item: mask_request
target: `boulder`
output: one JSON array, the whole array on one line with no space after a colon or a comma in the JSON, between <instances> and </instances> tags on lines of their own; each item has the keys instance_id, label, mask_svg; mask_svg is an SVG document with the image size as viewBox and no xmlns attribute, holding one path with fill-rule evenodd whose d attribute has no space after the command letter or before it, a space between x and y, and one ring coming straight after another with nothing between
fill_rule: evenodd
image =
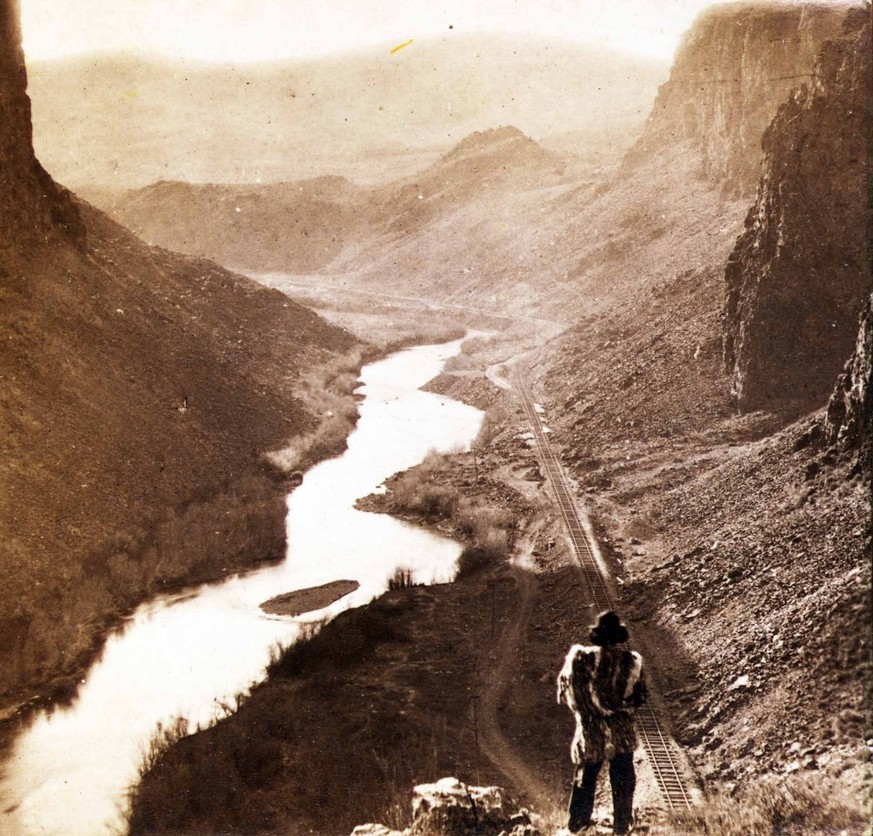
<instances>
[{"instance_id":1,"label":"boulder","mask_svg":"<svg viewBox=\"0 0 873 836\"><path fill-rule=\"evenodd\" d=\"M433 783L417 785L413 791L412 808L413 824L403 831L393 830L382 824L367 824L356 827L351 836L435 836L440 833L446 836L524 836L541 836L529 810L515 808L510 796L500 787L467 785L455 778L448 777Z\"/></svg>"},{"instance_id":2,"label":"boulder","mask_svg":"<svg viewBox=\"0 0 873 836\"><path fill-rule=\"evenodd\" d=\"M484 787L467 785L454 778L444 778L434 783L418 785L413 789L413 825L411 830L413 834L439 832L455 834L474 833L491 834L495 836L508 829L512 817L511 802L501 788L492 786Z\"/></svg>"},{"instance_id":3,"label":"boulder","mask_svg":"<svg viewBox=\"0 0 873 836\"><path fill-rule=\"evenodd\" d=\"M371 824L358 825L352 832L351 836L403 836L409 831L398 831L391 829L384 825L380 824Z\"/></svg>"}]
</instances>

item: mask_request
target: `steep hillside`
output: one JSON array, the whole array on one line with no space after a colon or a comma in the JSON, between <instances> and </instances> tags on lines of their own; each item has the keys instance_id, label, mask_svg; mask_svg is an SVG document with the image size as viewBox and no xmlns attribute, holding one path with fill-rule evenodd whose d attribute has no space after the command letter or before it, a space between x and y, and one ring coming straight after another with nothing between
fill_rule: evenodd
<instances>
[{"instance_id":1,"label":"steep hillside","mask_svg":"<svg viewBox=\"0 0 873 836\"><path fill-rule=\"evenodd\" d=\"M280 477L264 463L263 454L315 429L333 378L354 341L286 298L207 262L178 256L149 246L54 184L34 159L15 1L2 0L0 79L3 223L0 227L0 512L0 572L4 580L0 606L0 706L12 705L64 675L77 675L101 642L101 632L126 610L156 589L214 577L284 553L284 493Z\"/></svg>"},{"instance_id":2,"label":"steep hillside","mask_svg":"<svg viewBox=\"0 0 873 836\"><path fill-rule=\"evenodd\" d=\"M450 246L454 235L464 235L456 257L463 259L481 240L491 248L498 233L509 241L514 233L510 201L530 200L529 194L559 186L569 180L565 158L544 148L512 126L472 133L436 162L414 175L383 186L360 187L340 178L326 177L293 183L234 186L196 186L180 183L161 183L126 194L112 206L112 215L146 240L184 252L208 256L226 265L262 272L354 272L366 264L363 277L376 276L375 289L423 292L436 295L442 273L409 267L401 277L388 267L397 253L422 252ZM440 255L440 263L456 274L441 292L449 295L468 286L458 261ZM492 235L470 236L470 225L489 223L498 225Z\"/></svg>"},{"instance_id":3,"label":"steep hillside","mask_svg":"<svg viewBox=\"0 0 873 836\"><path fill-rule=\"evenodd\" d=\"M720 366L723 340L724 270L743 225L748 203L731 195L736 178L727 157L700 177L700 151L714 138L706 121L670 148L666 143L683 109L667 85L663 88L642 138L628 155L619 175L606 187L599 187L585 204L572 192L563 200L576 203L584 221L558 238L572 241L581 257L574 270L578 290L598 297L598 316L568 331L552 356L550 379L557 388L566 376L577 381L578 390L562 404L565 426L575 426L573 446L580 449L615 436L615 420L623 422L619 444L703 430L732 411L729 380ZM835 192L845 185L847 194L822 204L805 192L796 201L791 220L782 220L781 208L771 217L769 204L760 208L761 223L767 223L775 246L779 224L818 224L822 205L832 208L821 238L834 237L808 265L826 264L863 284L864 272L858 256L866 215L863 188L865 116L852 117L851 129L843 133L841 105L834 103L832 112L822 113L783 140L784 155L772 167L772 186L765 169L761 188L778 193L796 188L797 164ZM757 67L759 77L784 74L784 56L777 50L773 66L769 67L766 31L794 41L831 28L834 18L858 22L850 6L797 6L772 8L772 21L763 8L731 5L705 12L685 38L675 66L691 68L704 52L719 56L723 73L734 67ZM823 405L855 336L860 297L856 290L848 321L834 328L833 318L822 317L844 346L831 345L821 361L831 369L828 386L808 408ZM711 85L692 86L684 109L705 112L712 107ZM780 121L793 126L785 109L765 95L773 122L765 142L774 143ZM758 107L750 113L751 125L738 117L729 121L737 137L751 135L765 111ZM720 107L742 113L744 92L728 89L719 94ZM839 223L857 230L843 247L829 230ZM747 46L748 53L719 52L732 39ZM799 361L791 384L799 388L807 367ZM824 302L812 287L807 305L811 311ZM755 331L754 316L746 316L740 325L744 334ZM867 88L858 76L854 95L863 97ZM805 294L797 285L791 292L798 305ZM803 253L798 251L797 278L803 276ZM646 144L646 137L661 136L665 144ZM780 328L797 328L797 323L789 316ZM788 246L779 251L787 264L791 257ZM725 139L723 149L742 147ZM794 34L785 29L787 19L795 24ZM785 289L785 280L772 285Z\"/></svg>"},{"instance_id":4,"label":"steep hillside","mask_svg":"<svg viewBox=\"0 0 873 836\"><path fill-rule=\"evenodd\" d=\"M821 43L839 33L846 7L840 4L739 2L717 5L702 14L682 40L669 80L661 87L645 128L626 159L626 167L680 143L688 143L699 167L699 175L719 183L724 190L744 197L753 192L759 175L761 137L776 110L802 81L809 78Z\"/></svg>"},{"instance_id":5,"label":"steep hillside","mask_svg":"<svg viewBox=\"0 0 873 836\"><path fill-rule=\"evenodd\" d=\"M39 154L51 173L70 185L125 190L164 180L210 183L301 180L331 174L384 181L415 172L471 132L509 123L537 138L584 128L587 147L567 146L566 151L608 153L614 160L644 120L657 86L666 75L667 66L633 56L556 40L519 39L509 36L453 34L440 39L418 41L392 56L391 46L303 61L232 66L184 62L166 63L130 56L111 56L44 63L33 66L30 79Z\"/></svg>"},{"instance_id":6,"label":"steep hillside","mask_svg":"<svg viewBox=\"0 0 873 836\"><path fill-rule=\"evenodd\" d=\"M870 737L870 471L863 429L869 426L869 312L857 321L869 292L869 256L864 253L871 204L864 179L871 107L869 8L845 14L845 31L821 46L814 79L791 96L768 126L757 200L724 276L725 251L704 253L707 269L677 274L659 286L643 279L631 295L609 305L601 316L570 331L540 363L542 394L551 428L607 534L607 544L623 566L624 606L654 634L663 631L676 640L682 662L668 669L670 701L679 739L689 746L705 778L734 788L762 775L805 775L826 792L859 791L864 771L862 741ZM758 357L774 356L772 378L789 397L799 393L805 410L820 410L793 423L768 399L766 411L737 416L721 361L721 303L728 296L728 335L761 336L765 319L772 344L760 345ZM744 306L729 302L739 287L754 303ZM811 343L811 352L795 350L802 340ZM779 312L766 321L768 304Z\"/></svg>"},{"instance_id":7,"label":"steep hillside","mask_svg":"<svg viewBox=\"0 0 873 836\"><path fill-rule=\"evenodd\" d=\"M743 411L764 409L800 412L822 406L854 342L858 313L871 282L871 214L869 184L870 153L873 130L871 55L869 12L860 11L847 21L845 37L829 42L819 55L811 82L799 89L781 109L764 136L764 163L757 199L747 218L746 228L729 259L726 274L728 292L725 307L725 362L736 404Z\"/></svg>"},{"instance_id":8,"label":"steep hillside","mask_svg":"<svg viewBox=\"0 0 873 836\"><path fill-rule=\"evenodd\" d=\"M113 217L145 240L179 252L210 258L229 267L264 272L313 273L325 268L348 242L364 232L364 218L360 212L365 192L341 177L322 177L306 181L258 185L196 185L179 182L162 182L126 194L109 207Z\"/></svg>"}]
</instances>

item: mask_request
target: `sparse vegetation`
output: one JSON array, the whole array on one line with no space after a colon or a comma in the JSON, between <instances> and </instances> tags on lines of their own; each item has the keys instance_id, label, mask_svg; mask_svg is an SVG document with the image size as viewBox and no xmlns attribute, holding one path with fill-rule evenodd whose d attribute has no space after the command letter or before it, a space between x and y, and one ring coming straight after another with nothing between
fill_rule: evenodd
<instances>
[{"instance_id":1,"label":"sparse vegetation","mask_svg":"<svg viewBox=\"0 0 873 836\"><path fill-rule=\"evenodd\" d=\"M147 746L143 752L138 773L140 779L156 765L162 756L170 747L189 734L189 722L184 718L178 717L167 725L159 723Z\"/></svg>"},{"instance_id":2,"label":"sparse vegetation","mask_svg":"<svg viewBox=\"0 0 873 836\"><path fill-rule=\"evenodd\" d=\"M460 490L446 478L452 462L470 455L466 453L456 453L447 459L432 453L419 465L397 476L389 482L389 492L385 497L386 510L402 516L417 518L429 524L449 522L465 545L458 561L458 577L467 577L506 557L511 552L518 522L514 513L508 508L495 505L487 495L475 493L469 496L461 496Z\"/></svg>"},{"instance_id":3,"label":"sparse vegetation","mask_svg":"<svg viewBox=\"0 0 873 836\"><path fill-rule=\"evenodd\" d=\"M490 446L496 435L497 428L502 426L505 422L508 415L507 407L499 401L488 409L479 431L473 443L474 450L482 450L486 449Z\"/></svg>"},{"instance_id":4,"label":"sparse vegetation","mask_svg":"<svg viewBox=\"0 0 873 836\"><path fill-rule=\"evenodd\" d=\"M306 370L302 377L301 394L319 417L319 421L311 431L298 436L285 448L268 454L269 461L282 472L290 475L297 471L304 471L319 461L340 454L345 448L346 440L357 420L357 408L351 397L359 382L358 374L363 361L363 354L359 348L347 354L336 357L327 362Z\"/></svg>"},{"instance_id":5,"label":"sparse vegetation","mask_svg":"<svg viewBox=\"0 0 873 836\"><path fill-rule=\"evenodd\" d=\"M419 465L405 472L391 482L391 499L396 510L402 513L417 515L430 522L453 518L458 506L459 496L456 490L443 484L439 479L440 467L439 457L432 453Z\"/></svg>"},{"instance_id":6,"label":"sparse vegetation","mask_svg":"<svg viewBox=\"0 0 873 836\"><path fill-rule=\"evenodd\" d=\"M176 744L138 787L130 821L131 834L228 833L280 832L294 836L310 833L342 833L367 820L408 825L411 786L450 774L474 783L477 765L470 697L479 682L478 668L483 637L488 635L494 591L485 583L437 585L390 592L368 606L345 611L318 631L287 649L272 669L269 682L255 688L233 716ZM515 601L515 585L508 583L497 586L497 611L510 611ZM496 782L499 774L483 757L479 763L483 781ZM548 736L552 722L542 722Z\"/></svg>"},{"instance_id":7,"label":"sparse vegetation","mask_svg":"<svg viewBox=\"0 0 873 836\"><path fill-rule=\"evenodd\" d=\"M29 671L29 676L50 681L54 697L62 703L73 696L79 676L54 675L57 671L74 671L89 664L113 623L138 602L144 591L170 589L203 581L220 574L250 568L253 564L282 558L285 546L283 490L267 472L243 478L228 491L176 509L172 509L148 531L139 527L114 533L82 563L58 563L36 589L19 597L24 639L16 650L26 662L19 662L19 672ZM64 607L28 607L31 600L50 595L64 596ZM77 590L75 595L63 594L70 589ZM63 631L63 641L58 640L58 631Z\"/></svg>"},{"instance_id":8,"label":"sparse vegetation","mask_svg":"<svg viewBox=\"0 0 873 836\"><path fill-rule=\"evenodd\" d=\"M740 797L714 796L701 806L671 814L671 823L677 836L772 836L778 834L802 836L824 836L828 834L861 834L865 828L865 817L843 788L809 777L793 777L783 778L769 777L761 780L759 784L746 790Z\"/></svg>"},{"instance_id":9,"label":"sparse vegetation","mask_svg":"<svg viewBox=\"0 0 873 836\"><path fill-rule=\"evenodd\" d=\"M368 658L380 643L388 641L404 641L407 637L397 629L398 620L408 606L406 600L377 602L356 611L354 619L340 616L330 623L330 630L319 628L308 634L303 634L285 650L269 669L270 676L278 678L297 676L314 667L329 667L337 671L357 661Z\"/></svg>"},{"instance_id":10,"label":"sparse vegetation","mask_svg":"<svg viewBox=\"0 0 873 836\"><path fill-rule=\"evenodd\" d=\"M388 589L391 591L410 588L416 585L414 579L412 570L406 567L397 567L388 582Z\"/></svg>"}]
</instances>

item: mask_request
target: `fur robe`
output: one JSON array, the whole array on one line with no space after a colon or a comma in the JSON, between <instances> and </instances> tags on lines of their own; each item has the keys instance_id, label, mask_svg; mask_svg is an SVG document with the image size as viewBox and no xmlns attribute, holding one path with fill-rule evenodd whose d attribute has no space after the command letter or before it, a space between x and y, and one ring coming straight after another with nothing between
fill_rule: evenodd
<instances>
[{"instance_id":1,"label":"fur robe","mask_svg":"<svg viewBox=\"0 0 873 836\"><path fill-rule=\"evenodd\" d=\"M571 749L571 757L575 764L608 760L619 754L633 752L637 745L633 710L646 700L646 690L640 654L615 645L597 646L574 645L568 653L558 678L557 701L566 704L575 715L576 729Z\"/></svg>"}]
</instances>

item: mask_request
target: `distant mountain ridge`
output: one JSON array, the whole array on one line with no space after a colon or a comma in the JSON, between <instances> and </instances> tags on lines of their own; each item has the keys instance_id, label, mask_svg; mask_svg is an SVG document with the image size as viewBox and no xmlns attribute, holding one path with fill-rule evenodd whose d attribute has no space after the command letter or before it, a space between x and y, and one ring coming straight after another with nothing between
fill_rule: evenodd
<instances>
[{"instance_id":1,"label":"distant mountain ridge","mask_svg":"<svg viewBox=\"0 0 873 836\"><path fill-rule=\"evenodd\" d=\"M384 48L303 61L233 66L161 61L133 56L101 56L31 64L29 69L38 154L54 177L64 184L121 190L165 179L198 182L257 182L298 180L329 173L382 181L417 171L471 132L511 123L535 139L588 127L589 142L576 152L622 148L645 118L659 82L666 78L667 64L563 41L490 35L461 35L417 42L393 56Z\"/></svg>"},{"instance_id":2,"label":"distant mountain ridge","mask_svg":"<svg viewBox=\"0 0 873 836\"><path fill-rule=\"evenodd\" d=\"M310 273L325 270L345 253L344 263L364 261L370 248L378 249L387 242L415 235L431 222L495 194L553 186L562 182L566 163L559 153L548 151L514 127L506 126L472 134L419 173L382 186L361 187L341 177L322 177L285 183L201 185L177 182L163 182L124 194L110 209L114 217L149 242L192 255L207 256L227 265L256 272Z\"/></svg>"}]
</instances>

